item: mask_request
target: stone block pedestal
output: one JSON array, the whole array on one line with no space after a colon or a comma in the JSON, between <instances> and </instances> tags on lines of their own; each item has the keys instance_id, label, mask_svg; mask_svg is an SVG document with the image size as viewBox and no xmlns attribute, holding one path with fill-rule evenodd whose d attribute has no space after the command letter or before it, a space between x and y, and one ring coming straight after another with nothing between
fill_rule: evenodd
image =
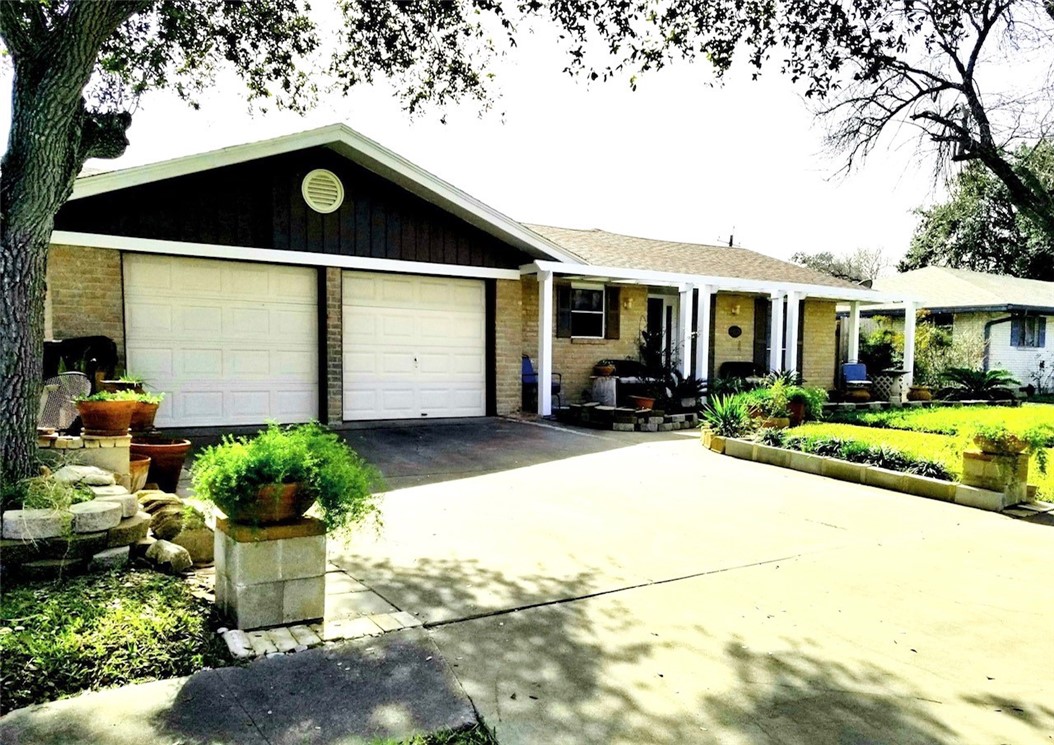
<instances>
[{"instance_id":1,"label":"stone block pedestal","mask_svg":"<svg viewBox=\"0 0 1054 745\"><path fill-rule=\"evenodd\" d=\"M238 628L245 630L311 621L323 618L325 603L326 540L324 523L314 518L301 518L295 522L259 527L234 523L220 518L215 533L216 601L222 611L233 618Z\"/></svg>"},{"instance_id":2,"label":"stone block pedestal","mask_svg":"<svg viewBox=\"0 0 1054 745\"><path fill-rule=\"evenodd\" d=\"M963 466L961 480L964 485L1005 493L1007 505L1027 501L1027 484L1029 472L1029 455L996 455L966 450L963 454Z\"/></svg>"},{"instance_id":3,"label":"stone block pedestal","mask_svg":"<svg viewBox=\"0 0 1054 745\"><path fill-rule=\"evenodd\" d=\"M130 487L130 450L131 436L104 437L90 436L61 436L50 438L46 437L38 439L38 447L43 449L68 450L73 462L85 465L92 465L105 470L113 472L118 483L126 488Z\"/></svg>"}]
</instances>

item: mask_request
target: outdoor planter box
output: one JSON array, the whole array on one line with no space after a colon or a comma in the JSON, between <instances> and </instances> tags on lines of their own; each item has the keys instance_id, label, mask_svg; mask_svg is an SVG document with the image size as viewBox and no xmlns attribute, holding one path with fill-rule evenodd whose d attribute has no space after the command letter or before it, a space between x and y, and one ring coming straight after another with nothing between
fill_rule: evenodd
<instances>
[{"instance_id":1,"label":"outdoor planter box","mask_svg":"<svg viewBox=\"0 0 1054 745\"><path fill-rule=\"evenodd\" d=\"M1008 499L1004 493L958 483L955 490L954 499L955 503L986 510L999 512L1008 506Z\"/></svg>"},{"instance_id":2,"label":"outdoor planter box","mask_svg":"<svg viewBox=\"0 0 1054 745\"><path fill-rule=\"evenodd\" d=\"M749 460L753 460L755 444L753 442L734 438L726 438L725 445L725 454L737 458Z\"/></svg>"},{"instance_id":3,"label":"outdoor planter box","mask_svg":"<svg viewBox=\"0 0 1054 745\"><path fill-rule=\"evenodd\" d=\"M953 482L945 481L939 479L911 474L903 474L903 489L905 493L937 500L950 502L954 501L957 484Z\"/></svg>"},{"instance_id":4,"label":"outdoor planter box","mask_svg":"<svg viewBox=\"0 0 1054 745\"><path fill-rule=\"evenodd\" d=\"M865 465L834 458L823 458L822 469L822 475L839 480L857 483L862 483L864 479L864 474L867 468Z\"/></svg>"},{"instance_id":5,"label":"outdoor planter box","mask_svg":"<svg viewBox=\"0 0 1054 745\"><path fill-rule=\"evenodd\" d=\"M792 469L817 475L822 475L824 459L820 456L810 454L797 451L790 451L790 457L789 464Z\"/></svg>"},{"instance_id":6,"label":"outdoor planter box","mask_svg":"<svg viewBox=\"0 0 1054 745\"><path fill-rule=\"evenodd\" d=\"M755 452L754 457L757 462L782 467L787 467L790 462L791 451L786 449L777 447L764 445L759 443L755 447Z\"/></svg>"},{"instance_id":7,"label":"outdoor planter box","mask_svg":"<svg viewBox=\"0 0 1054 745\"><path fill-rule=\"evenodd\" d=\"M707 429L702 432L702 442L704 446L717 453L724 453L726 438L715 434L711 430Z\"/></svg>"}]
</instances>

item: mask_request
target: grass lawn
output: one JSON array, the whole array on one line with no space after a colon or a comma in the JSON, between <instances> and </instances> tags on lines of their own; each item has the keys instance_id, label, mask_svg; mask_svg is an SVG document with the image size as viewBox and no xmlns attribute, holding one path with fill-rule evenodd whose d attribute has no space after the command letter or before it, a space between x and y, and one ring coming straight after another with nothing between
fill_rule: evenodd
<instances>
[{"instance_id":1,"label":"grass lawn","mask_svg":"<svg viewBox=\"0 0 1054 745\"><path fill-rule=\"evenodd\" d=\"M1019 407L965 406L926 408L908 408L869 412L848 412L835 414L830 417L831 421L877 427L952 435L967 434L979 425L1002 425L1012 430L1023 430L1036 426L1048 426L1054 428L1054 405L1026 403Z\"/></svg>"},{"instance_id":2,"label":"grass lawn","mask_svg":"<svg viewBox=\"0 0 1054 745\"><path fill-rule=\"evenodd\" d=\"M190 674L202 668L228 665L223 641L215 634L214 604L194 596L187 581L150 571L130 569L4 589L0 597L0 691L0 713L32 704L56 699L82 691Z\"/></svg>"},{"instance_id":3,"label":"grass lawn","mask_svg":"<svg viewBox=\"0 0 1054 745\"><path fill-rule=\"evenodd\" d=\"M786 430L788 438L816 436L823 437L834 437L857 441L870 445L887 445L910 455L933 460L943 464L957 479L962 472L962 451L971 444L965 434L968 428L963 428L964 435L941 434L845 423L808 423L791 430ZM1054 502L1054 452L1048 450L1050 467L1047 474L1041 474L1034 458L1030 464L1029 483L1039 486L1039 498ZM978 408L972 416L988 416L993 412L1017 412L1021 409ZM968 407L945 410L913 410L908 414L921 414L971 411ZM1054 406L1034 407L1049 410L1044 416L1054 412ZM902 412L874 412L874 414L898 414Z\"/></svg>"},{"instance_id":4,"label":"grass lawn","mask_svg":"<svg viewBox=\"0 0 1054 745\"><path fill-rule=\"evenodd\" d=\"M414 737L408 740L399 741L391 740L384 740L376 741L370 745L497 745L497 741L484 726L478 725L466 730L435 733L425 736Z\"/></svg>"}]
</instances>

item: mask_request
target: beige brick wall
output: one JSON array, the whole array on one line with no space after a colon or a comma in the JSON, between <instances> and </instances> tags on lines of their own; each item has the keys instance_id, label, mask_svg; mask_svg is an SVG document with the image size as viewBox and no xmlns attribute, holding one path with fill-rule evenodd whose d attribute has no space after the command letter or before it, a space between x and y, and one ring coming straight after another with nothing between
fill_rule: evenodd
<instances>
[{"instance_id":1,"label":"beige brick wall","mask_svg":"<svg viewBox=\"0 0 1054 745\"><path fill-rule=\"evenodd\" d=\"M522 292L519 280L495 280L495 392L496 414L505 415L519 410L521 406L521 362L523 350L522 301Z\"/></svg>"},{"instance_id":2,"label":"beige brick wall","mask_svg":"<svg viewBox=\"0 0 1054 745\"><path fill-rule=\"evenodd\" d=\"M343 421L343 350L342 346L343 330L343 304L342 285L343 269L328 266L325 270L325 288L326 310L325 325L326 359L326 377L325 384L327 422L331 424Z\"/></svg>"},{"instance_id":3,"label":"beige brick wall","mask_svg":"<svg viewBox=\"0 0 1054 745\"><path fill-rule=\"evenodd\" d=\"M754 355L754 296L729 293L717 293L716 298L716 306L713 313L714 325L713 337L711 341L714 362L713 373L716 378L722 363L730 361L739 361L752 362ZM738 338L734 338L728 333L732 326L738 326L742 332Z\"/></svg>"},{"instance_id":4,"label":"beige brick wall","mask_svg":"<svg viewBox=\"0 0 1054 745\"><path fill-rule=\"evenodd\" d=\"M50 317L51 338L60 339L83 336L102 335L112 338L117 343L119 364L123 366L125 358L123 293L121 252L112 250L63 245L52 245L49 250L47 275L48 279L48 294L46 315Z\"/></svg>"},{"instance_id":5,"label":"beige brick wall","mask_svg":"<svg viewBox=\"0 0 1054 745\"><path fill-rule=\"evenodd\" d=\"M563 385L563 397L565 402L576 402L582 399L584 391L591 391L592 368L597 361L604 358L638 358L637 346L640 329L644 327L647 313L647 288L639 285L620 285L620 338L611 340L597 339L572 339L555 337L555 310L554 306L553 371L561 373ZM538 332L538 282L532 277L524 277L522 281L522 308L523 328L522 353L530 356L537 366Z\"/></svg>"},{"instance_id":6,"label":"beige brick wall","mask_svg":"<svg viewBox=\"0 0 1054 745\"><path fill-rule=\"evenodd\" d=\"M835 386L836 328L836 303L832 301L807 298L803 304L804 322L802 352L802 379L807 385L830 389Z\"/></svg>"}]
</instances>

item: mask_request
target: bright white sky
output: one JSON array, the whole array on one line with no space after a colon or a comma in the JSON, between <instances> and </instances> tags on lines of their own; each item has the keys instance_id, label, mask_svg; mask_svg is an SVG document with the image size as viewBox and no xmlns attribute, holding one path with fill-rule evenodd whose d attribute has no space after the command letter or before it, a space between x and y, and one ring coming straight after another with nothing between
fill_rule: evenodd
<instances>
[{"instance_id":1,"label":"bright white sky","mask_svg":"<svg viewBox=\"0 0 1054 745\"><path fill-rule=\"evenodd\" d=\"M385 88L361 89L349 97L329 96L305 118L285 112L250 115L236 81L218 82L197 112L168 94L152 94L143 100L129 132L130 148L121 160L89 163L89 167L106 169L152 162L280 135L341 121L519 221L583 228L598 228L640 236L706 243L726 243L733 230L736 244L786 259L797 250L844 252L860 247L881 247L892 264L906 251L916 222L912 209L941 196L941 188L934 185L930 163L920 161L913 145L876 151L862 169L846 177L835 175L842 160L823 155L823 132L789 82L774 68L756 83L742 70L722 87L708 87L709 69L685 64L643 77L635 93L624 80L590 85L561 73L565 58L546 39L530 37L496 69L501 97L491 112L479 117L473 103L441 112L432 109L411 120ZM10 119L8 72L0 92L0 134L5 142Z\"/></svg>"}]
</instances>

